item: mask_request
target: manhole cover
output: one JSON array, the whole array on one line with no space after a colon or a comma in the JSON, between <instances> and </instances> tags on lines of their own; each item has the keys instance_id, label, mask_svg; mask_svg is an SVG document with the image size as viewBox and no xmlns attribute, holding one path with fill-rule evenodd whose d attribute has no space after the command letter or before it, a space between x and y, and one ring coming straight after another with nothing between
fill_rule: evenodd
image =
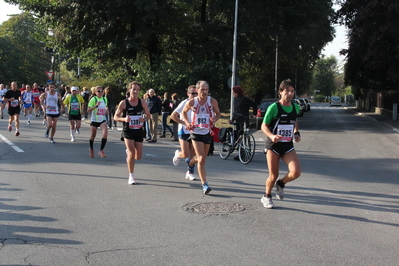
<instances>
[{"instance_id":1,"label":"manhole cover","mask_svg":"<svg viewBox=\"0 0 399 266\"><path fill-rule=\"evenodd\" d=\"M185 206L184 207L185 210L190 212L197 213L221 214L235 213L244 211L246 208L244 205L236 203L216 202L209 202L207 203L199 203L201 204L195 203L189 204Z\"/></svg>"}]
</instances>

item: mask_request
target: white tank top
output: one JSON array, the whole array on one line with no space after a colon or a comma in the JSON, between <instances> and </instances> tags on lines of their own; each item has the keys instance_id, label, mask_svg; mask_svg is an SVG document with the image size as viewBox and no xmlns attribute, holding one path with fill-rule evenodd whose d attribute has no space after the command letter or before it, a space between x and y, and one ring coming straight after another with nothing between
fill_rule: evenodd
<instances>
[{"instance_id":1,"label":"white tank top","mask_svg":"<svg viewBox=\"0 0 399 266\"><path fill-rule=\"evenodd\" d=\"M47 93L46 98L46 103L47 107L46 110L46 114L59 114L58 101L58 94L57 92L53 95L50 94L50 92L45 92Z\"/></svg>"},{"instance_id":2,"label":"white tank top","mask_svg":"<svg viewBox=\"0 0 399 266\"><path fill-rule=\"evenodd\" d=\"M212 124L210 120L210 118L214 116L211 103L211 98L209 95L204 105L200 105L197 97L194 98L193 112L192 113L191 122L194 127L195 128L191 131L195 134L204 135L208 134L211 130Z\"/></svg>"}]
</instances>

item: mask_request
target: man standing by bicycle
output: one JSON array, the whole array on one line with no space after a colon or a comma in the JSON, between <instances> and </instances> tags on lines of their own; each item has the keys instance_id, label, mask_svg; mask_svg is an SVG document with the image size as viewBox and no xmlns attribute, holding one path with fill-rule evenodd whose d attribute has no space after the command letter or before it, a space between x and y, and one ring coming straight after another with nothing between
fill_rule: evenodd
<instances>
[{"instance_id":1,"label":"man standing by bicycle","mask_svg":"<svg viewBox=\"0 0 399 266\"><path fill-rule=\"evenodd\" d=\"M234 100L234 107L233 118L231 122L235 121L236 123L236 128L237 134L235 134L236 138L240 135L244 134L243 133L244 123L246 123L246 127L249 128L249 110L252 106L253 110L253 114L255 117L257 110L257 104L248 98L243 95L244 93L243 89L239 86L234 86L232 90L233 95L235 99ZM234 160L238 161L239 160L239 156L238 155L234 157Z\"/></svg>"},{"instance_id":2,"label":"man standing by bicycle","mask_svg":"<svg viewBox=\"0 0 399 266\"><path fill-rule=\"evenodd\" d=\"M208 194L211 190L206 179L206 174L205 163L212 139L211 133L213 126L220 117L220 112L217 101L208 95L209 91L209 85L207 81L199 80L196 85L198 96L188 101L183 109L182 113L186 127L191 132L190 136L196 155L191 161L190 164L198 163L198 170L202 185L203 193ZM188 115L189 110L192 110L192 119L189 120Z\"/></svg>"},{"instance_id":3,"label":"man standing by bicycle","mask_svg":"<svg viewBox=\"0 0 399 266\"><path fill-rule=\"evenodd\" d=\"M276 185L276 197L282 201L284 197L284 190L285 184L298 178L301 173L301 169L298 157L293 145L293 138L298 143L301 139L298 127L297 117L301 107L296 104L292 104L292 100L295 94L294 84L291 80L287 79L280 84L279 90L280 100L270 105L266 112L261 128L263 132L267 136L266 145L266 154L267 164L269 172L269 176L266 181L266 192L261 199L264 207L270 209L274 208L271 192L274 185ZM279 171L279 165L280 157L288 167L288 173L282 178L278 179Z\"/></svg>"}]
</instances>

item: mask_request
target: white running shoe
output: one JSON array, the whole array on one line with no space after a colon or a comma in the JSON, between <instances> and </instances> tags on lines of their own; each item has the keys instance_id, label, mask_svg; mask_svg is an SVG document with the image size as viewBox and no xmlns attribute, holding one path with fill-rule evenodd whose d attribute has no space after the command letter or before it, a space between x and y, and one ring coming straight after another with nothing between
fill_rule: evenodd
<instances>
[{"instance_id":1,"label":"white running shoe","mask_svg":"<svg viewBox=\"0 0 399 266\"><path fill-rule=\"evenodd\" d=\"M192 180L190 181L196 180L196 177L188 171L187 172L185 178L185 179Z\"/></svg>"},{"instance_id":2,"label":"white running shoe","mask_svg":"<svg viewBox=\"0 0 399 266\"><path fill-rule=\"evenodd\" d=\"M128 183L130 185L136 184L135 179L133 176L129 176Z\"/></svg>"},{"instance_id":3,"label":"white running shoe","mask_svg":"<svg viewBox=\"0 0 399 266\"><path fill-rule=\"evenodd\" d=\"M283 200L284 198L284 187L281 187L280 184L279 186L277 181L275 185L276 187L276 196L279 200Z\"/></svg>"},{"instance_id":4,"label":"white running shoe","mask_svg":"<svg viewBox=\"0 0 399 266\"><path fill-rule=\"evenodd\" d=\"M77 129L74 131L78 134L80 134L80 130L78 129Z\"/></svg>"},{"instance_id":5,"label":"white running shoe","mask_svg":"<svg viewBox=\"0 0 399 266\"><path fill-rule=\"evenodd\" d=\"M178 153L181 151L177 150L176 149L175 154L173 158L173 163L176 167L179 163L180 157L179 158Z\"/></svg>"},{"instance_id":6,"label":"white running shoe","mask_svg":"<svg viewBox=\"0 0 399 266\"><path fill-rule=\"evenodd\" d=\"M71 136L71 142L75 142L75 137L73 136Z\"/></svg>"},{"instance_id":7,"label":"white running shoe","mask_svg":"<svg viewBox=\"0 0 399 266\"><path fill-rule=\"evenodd\" d=\"M274 209L275 207L271 197L269 198L264 196L261 198L261 202L262 202L264 207L270 209Z\"/></svg>"}]
</instances>

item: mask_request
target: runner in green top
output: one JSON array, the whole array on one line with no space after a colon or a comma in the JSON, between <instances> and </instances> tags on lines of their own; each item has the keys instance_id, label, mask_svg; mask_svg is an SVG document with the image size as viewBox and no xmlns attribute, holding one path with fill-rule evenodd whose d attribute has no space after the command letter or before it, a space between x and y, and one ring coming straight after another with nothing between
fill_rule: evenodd
<instances>
[{"instance_id":1,"label":"runner in green top","mask_svg":"<svg viewBox=\"0 0 399 266\"><path fill-rule=\"evenodd\" d=\"M75 142L75 131L78 135L80 133L81 121L81 117L82 109L84 101L83 97L78 93L78 87L72 87L71 90L71 94L70 94L65 98L63 102L65 106L68 106L68 110L70 125L70 130L71 142Z\"/></svg>"}]
</instances>

